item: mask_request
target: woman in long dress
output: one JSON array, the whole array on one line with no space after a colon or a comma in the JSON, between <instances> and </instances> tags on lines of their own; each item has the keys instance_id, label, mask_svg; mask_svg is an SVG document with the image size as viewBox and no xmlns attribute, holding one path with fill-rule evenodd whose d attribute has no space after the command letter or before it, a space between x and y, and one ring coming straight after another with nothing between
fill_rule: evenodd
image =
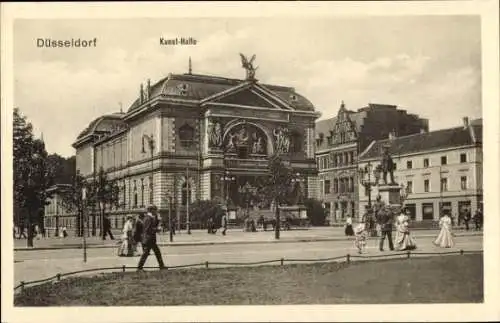
<instances>
[{"instance_id":1,"label":"woman in long dress","mask_svg":"<svg viewBox=\"0 0 500 323\"><path fill-rule=\"evenodd\" d=\"M349 214L346 218L345 231L345 235L348 236L353 236L354 234L352 223L352 218Z\"/></svg>"},{"instance_id":2,"label":"woman in long dress","mask_svg":"<svg viewBox=\"0 0 500 323\"><path fill-rule=\"evenodd\" d=\"M133 231L134 225L132 216L128 216L123 229L122 238L121 236L122 241L121 246L120 244L118 255L121 256L128 257L133 256L133 250L134 252L132 237L133 239Z\"/></svg>"},{"instance_id":3,"label":"woman in long dress","mask_svg":"<svg viewBox=\"0 0 500 323\"><path fill-rule=\"evenodd\" d=\"M416 249L416 243L413 237L410 233L409 228L409 216L402 212L396 219L396 237L395 239L396 249L401 251L406 250L412 250Z\"/></svg>"},{"instance_id":4,"label":"woman in long dress","mask_svg":"<svg viewBox=\"0 0 500 323\"><path fill-rule=\"evenodd\" d=\"M454 243L452 233L452 223L451 219L449 215L445 214L441 218L439 222L440 229L441 229L437 237L433 243L437 246L441 247L442 248L450 248L454 246Z\"/></svg>"}]
</instances>

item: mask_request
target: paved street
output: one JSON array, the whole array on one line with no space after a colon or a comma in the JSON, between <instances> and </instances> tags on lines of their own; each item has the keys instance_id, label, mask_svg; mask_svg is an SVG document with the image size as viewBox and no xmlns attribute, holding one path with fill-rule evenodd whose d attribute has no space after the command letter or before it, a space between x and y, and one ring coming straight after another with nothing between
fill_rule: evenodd
<instances>
[{"instance_id":1,"label":"paved street","mask_svg":"<svg viewBox=\"0 0 500 323\"><path fill-rule=\"evenodd\" d=\"M346 255L348 253L352 255L356 254L352 239L344 239L335 241L272 243L267 242L248 244L235 244L231 243L192 245L170 245L161 247L167 266L174 266L205 262L252 262L278 259L282 257L286 259L305 259L326 258ZM89 248L87 264L83 262L83 250L77 249L32 250L18 251L14 253L15 263L14 267L15 287L22 281L30 281L46 278L61 273L86 269L103 267L136 266L138 261L138 257L116 257L117 248ZM466 250L482 250L482 235L456 236L456 247L449 249L442 249L431 245L436 232L429 234L419 231L415 233L418 245L418 252L436 252ZM377 246L378 238L372 238L368 241L367 250L367 255L382 255ZM156 266L157 262L153 254L146 262L146 266ZM384 254L392 253L385 250ZM229 236L219 237L229 239ZM265 232L261 234L270 234L270 232Z\"/></svg>"}]
</instances>

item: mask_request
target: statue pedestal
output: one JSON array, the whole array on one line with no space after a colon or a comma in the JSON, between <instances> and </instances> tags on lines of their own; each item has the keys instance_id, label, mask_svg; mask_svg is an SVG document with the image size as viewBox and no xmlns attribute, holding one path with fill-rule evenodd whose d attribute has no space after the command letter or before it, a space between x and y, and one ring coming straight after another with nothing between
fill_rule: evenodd
<instances>
[{"instance_id":1,"label":"statue pedestal","mask_svg":"<svg viewBox=\"0 0 500 323\"><path fill-rule=\"evenodd\" d=\"M380 185L378 188L378 192L380 196L382 201L387 205L396 206L396 205L400 206L400 196L401 188L400 186L396 184L397 185Z\"/></svg>"}]
</instances>

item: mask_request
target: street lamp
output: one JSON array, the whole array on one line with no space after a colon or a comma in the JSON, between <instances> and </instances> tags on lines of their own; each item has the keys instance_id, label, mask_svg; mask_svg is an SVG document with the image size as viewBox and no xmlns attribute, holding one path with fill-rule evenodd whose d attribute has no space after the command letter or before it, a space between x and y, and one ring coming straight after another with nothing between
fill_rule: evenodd
<instances>
[{"instance_id":1,"label":"street lamp","mask_svg":"<svg viewBox=\"0 0 500 323\"><path fill-rule=\"evenodd\" d=\"M361 185L365 188L368 194L368 208L370 211L370 215L372 220L374 215L372 209L371 200L371 196L372 186L377 185L377 179L376 182L371 182L372 165L369 161L365 167L360 167L358 170L359 177ZM369 229L371 229L371 236L377 236L377 232L375 226L373 226ZM370 223L373 223L373 221L370 221Z\"/></svg>"},{"instance_id":2,"label":"street lamp","mask_svg":"<svg viewBox=\"0 0 500 323\"><path fill-rule=\"evenodd\" d=\"M154 140L153 135L148 135L144 134L142 138L142 153L146 153L145 148L145 140L147 141L148 145L151 155L151 172L149 184L150 184L150 197L149 199L150 205L153 205L153 157L155 145L155 141Z\"/></svg>"},{"instance_id":3,"label":"street lamp","mask_svg":"<svg viewBox=\"0 0 500 323\"><path fill-rule=\"evenodd\" d=\"M366 167L361 167L358 169L359 179L360 177L360 182L362 185L366 190L368 194L368 207L371 208L371 194L372 186L376 184L372 182L371 181L372 164L369 161L368 164L364 166ZM367 175L367 178L364 177Z\"/></svg>"},{"instance_id":4,"label":"street lamp","mask_svg":"<svg viewBox=\"0 0 500 323\"><path fill-rule=\"evenodd\" d=\"M173 233L172 216L173 198L171 194L167 194L168 201L169 205L169 236L170 242L173 242Z\"/></svg>"}]
</instances>

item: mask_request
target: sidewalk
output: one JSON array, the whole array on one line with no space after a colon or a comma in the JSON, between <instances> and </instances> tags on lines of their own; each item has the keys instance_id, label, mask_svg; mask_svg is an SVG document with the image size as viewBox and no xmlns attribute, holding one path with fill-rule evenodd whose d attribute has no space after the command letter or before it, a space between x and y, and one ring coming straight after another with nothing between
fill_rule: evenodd
<instances>
[{"instance_id":1,"label":"sidewalk","mask_svg":"<svg viewBox=\"0 0 500 323\"><path fill-rule=\"evenodd\" d=\"M282 243L293 242L334 241L344 241L349 239L344 234L344 229L341 227L312 227L305 229L295 229L280 232L280 239L276 240L274 236L274 231L243 232L241 229L228 231L225 237L218 231L215 235L209 234L204 230L193 230L190 235L183 231L174 235L173 242L169 242L169 232L158 234L158 244L162 246L170 245L175 246L205 245L230 244ZM79 249L83 248L83 238L69 237L67 238L42 238L39 240L34 240L34 247L30 248L26 247L26 240L14 239L14 251L44 250L61 249ZM90 237L86 238L87 248L115 248L120 240L119 235L113 240L103 240L97 237ZM413 232L416 237L430 237L437 236L439 230L416 230ZM482 231L471 231L457 230L454 232L456 236L473 236L482 235Z\"/></svg>"}]
</instances>

